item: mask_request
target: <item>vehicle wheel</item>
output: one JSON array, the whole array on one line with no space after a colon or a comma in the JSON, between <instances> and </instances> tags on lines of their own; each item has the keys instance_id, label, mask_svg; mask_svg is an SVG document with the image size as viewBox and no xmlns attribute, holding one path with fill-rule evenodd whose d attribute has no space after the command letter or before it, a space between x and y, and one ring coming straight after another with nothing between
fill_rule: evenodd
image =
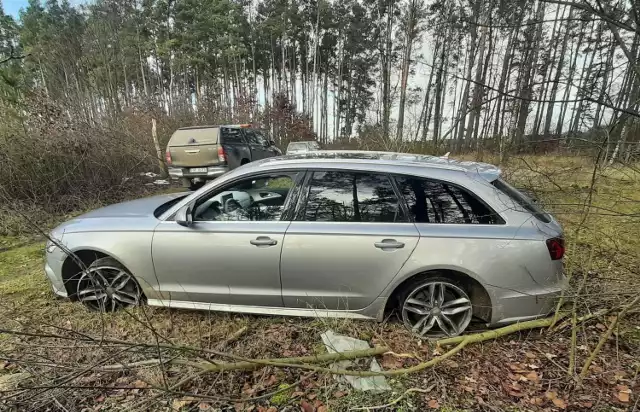
<instances>
[{"instance_id":1,"label":"vehicle wheel","mask_svg":"<svg viewBox=\"0 0 640 412\"><path fill-rule=\"evenodd\" d=\"M78 282L76 298L81 302L89 309L93 311L106 312L113 312L119 309L130 307L140 304L142 295L141 291L137 282L125 267L113 258L105 257L96 260L83 272Z\"/></svg>"},{"instance_id":2,"label":"vehicle wheel","mask_svg":"<svg viewBox=\"0 0 640 412\"><path fill-rule=\"evenodd\" d=\"M185 188L190 188L192 184L192 180L188 178L180 178L181 186Z\"/></svg>"},{"instance_id":3,"label":"vehicle wheel","mask_svg":"<svg viewBox=\"0 0 640 412\"><path fill-rule=\"evenodd\" d=\"M200 189L204 184L204 182L191 182L189 188L192 192L193 191Z\"/></svg>"},{"instance_id":4,"label":"vehicle wheel","mask_svg":"<svg viewBox=\"0 0 640 412\"><path fill-rule=\"evenodd\" d=\"M401 317L406 327L419 336L427 338L437 338L445 336L457 336L464 332L472 319L473 309L470 298L463 288L454 281L446 278L435 277L428 279L422 279L409 285L401 295L399 300Z\"/></svg>"}]
</instances>

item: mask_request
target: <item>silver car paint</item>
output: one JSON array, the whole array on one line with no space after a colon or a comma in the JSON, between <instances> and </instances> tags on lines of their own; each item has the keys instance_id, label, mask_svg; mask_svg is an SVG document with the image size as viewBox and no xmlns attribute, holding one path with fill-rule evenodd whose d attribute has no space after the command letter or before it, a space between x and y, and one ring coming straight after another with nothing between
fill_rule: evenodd
<instances>
[{"instance_id":1,"label":"silver car paint","mask_svg":"<svg viewBox=\"0 0 640 412\"><path fill-rule=\"evenodd\" d=\"M401 269L410 256L418 242L419 235L414 224L406 223L365 223L313 222L293 221L287 231L282 254L281 272L282 294L285 306L291 307L359 310L365 308L373 302ZM373 245L386 239L404 243L402 248L379 249Z\"/></svg>"},{"instance_id":2,"label":"silver car paint","mask_svg":"<svg viewBox=\"0 0 640 412\"><path fill-rule=\"evenodd\" d=\"M266 306L282 306L282 300L280 278L280 256L285 235L289 222L257 222L249 221L195 222L191 227L183 227L172 221L159 223L154 237L152 251L157 276L163 296L172 300L244 305L260 304ZM267 237L278 242L272 246L254 246L249 242L259 237Z\"/></svg>"},{"instance_id":3,"label":"silver car paint","mask_svg":"<svg viewBox=\"0 0 640 412\"><path fill-rule=\"evenodd\" d=\"M553 299L563 287L562 262L550 260L544 240L563 233L556 221L544 225L488 183L500 173L484 164L437 162L426 164L406 159L406 155L389 154L388 159L311 159L302 157L272 158L239 167L179 201L157 220L152 210L173 196L144 199L103 208L75 219L54 230L54 234L64 232L63 243L73 251L88 249L107 253L120 261L137 277L150 304L243 312L295 315L340 316L336 309L348 309L348 315L381 319L387 299L399 284L411 276L430 270L447 269L464 273L480 282L490 296L492 308L490 323L495 324L527 319L548 313L553 308ZM301 169L340 169L420 176L456 184L476 194L504 218L506 225L397 224L302 222L216 222L198 223L186 229L170 219L178 209L240 177L277 170L297 170ZM47 273L61 296L61 258L59 253L48 253ZM376 248L373 244L384 239L394 239L405 244L402 249L384 250ZM268 236L278 242L274 246L258 247L248 243L259 236Z\"/></svg>"}]
</instances>

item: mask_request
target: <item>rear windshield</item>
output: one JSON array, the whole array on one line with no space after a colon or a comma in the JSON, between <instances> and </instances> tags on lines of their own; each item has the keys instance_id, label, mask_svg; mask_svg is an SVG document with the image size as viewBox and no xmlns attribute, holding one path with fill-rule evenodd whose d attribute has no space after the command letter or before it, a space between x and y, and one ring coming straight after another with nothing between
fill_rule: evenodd
<instances>
[{"instance_id":1,"label":"rear windshield","mask_svg":"<svg viewBox=\"0 0 640 412\"><path fill-rule=\"evenodd\" d=\"M215 144L218 140L219 129L214 127L204 127L200 128L192 128L178 129L172 136L169 143L169 146L182 146L202 144Z\"/></svg>"},{"instance_id":2,"label":"rear windshield","mask_svg":"<svg viewBox=\"0 0 640 412\"><path fill-rule=\"evenodd\" d=\"M492 182L493 186L510 197L514 201L519 205L532 214L539 220L545 223L550 223L550 216L528 197L518 190L510 185L502 179L498 179Z\"/></svg>"},{"instance_id":3,"label":"rear windshield","mask_svg":"<svg viewBox=\"0 0 640 412\"><path fill-rule=\"evenodd\" d=\"M301 149L307 149L307 144L305 143L290 143L288 147L288 149L298 150Z\"/></svg>"}]
</instances>

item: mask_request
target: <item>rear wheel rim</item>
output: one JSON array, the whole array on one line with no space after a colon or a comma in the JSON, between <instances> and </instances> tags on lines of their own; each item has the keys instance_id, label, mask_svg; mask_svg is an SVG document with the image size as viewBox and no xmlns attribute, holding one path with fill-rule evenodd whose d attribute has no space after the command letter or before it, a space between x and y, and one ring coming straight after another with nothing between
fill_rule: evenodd
<instances>
[{"instance_id":1,"label":"rear wheel rim","mask_svg":"<svg viewBox=\"0 0 640 412\"><path fill-rule=\"evenodd\" d=\"M471 301L465 291L453 284L445 281L433 281L424 283L413 290L404 301L402 309L402 317L405 324L413 333L426 338L436 338L446 336L458 336L467 328L471 320L473 311Z\"/></svg>"},{"instance_id":2,"label":"rear wheel rim","mask_svg":"<svg viewBox=\"0 0 640 412\"><path fill-rule=\"evenodd\" d=\"M138 305L140 301L140 291L137 283L131 275L121 268L107 265L103 266L91 267L84 271L79 281L76 295L79 301L91 310L103 312L113 312L120 309Z\"/></svg>"}]
</instances>

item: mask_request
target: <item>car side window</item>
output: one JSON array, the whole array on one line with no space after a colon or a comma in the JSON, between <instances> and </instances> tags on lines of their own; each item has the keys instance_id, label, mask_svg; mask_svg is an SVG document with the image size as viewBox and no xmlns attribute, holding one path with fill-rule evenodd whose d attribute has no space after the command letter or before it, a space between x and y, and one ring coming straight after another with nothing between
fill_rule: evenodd
<instances>
[{"instance_id":1,"label":"car side window","mask_svg":"<svg viewBox=\"0 0 640 412\"><path fill-rule=\"evenodd\" d=\"M246 138L248 143L254 145L256 145L261 144L255 132L249 129L244 129L245 134L245 138Z\"/></svg>"},{"instance_id":2,"label":"car side window","mask_svg":"<svg viewBox=\"0 0 640 412\"><path fill-rule=\"evenodd\" d=\"M221 130L222 143L227 144L239 144L243 143L242 135L243 133L242 129L238 128L222 127Z\"/></svg>"},{"instance_id":3,"label":"car side window","mask_svg":"<svg viewBox=\"0 0 640 412\"><path fill-rule=\"evenodd\" d=\"M262 133L258 131L254 131L258 144L265 146L266 146L268 142L262 134Z\"/></svg>"},{"instance_id":4,"label":"car side window","mask_svg":"<svg viewBox=\"0 0 640 412\"><path fill-rule=\"evenodd\" d=\"M266 176L254 177L239 181L203 199L196 204L193 215L194 221L277 221L281 219L285 209L286 200L290 196L296 176L296 172L291 174L275 174Z\"/></svg>"},{"instance_id":5,"label":"car side window","mask_svg":"<svg viewBox=\"0 0 640 412\"><path fill-rule=\"evenodd\" d=\"M304 209L299 215L299 220L311 221L336 222L405 222L406 218L403 213L389 177L382 174L339 171L315 171L309 181L309 191Z\"/></svg>"},{"instance_id":6,"label":"car side window","mask_svg":"<svg viewBox=\"0 0 640 412\"><path fill-rule=\"evenodd\" d=\"M500 216L489 208L474 195L457 186L437 181L412 177L396 177L396 181L409 209L409 213L417 223L475 224L500 224L504 223Z\"/></svg>"}]
</instances>

